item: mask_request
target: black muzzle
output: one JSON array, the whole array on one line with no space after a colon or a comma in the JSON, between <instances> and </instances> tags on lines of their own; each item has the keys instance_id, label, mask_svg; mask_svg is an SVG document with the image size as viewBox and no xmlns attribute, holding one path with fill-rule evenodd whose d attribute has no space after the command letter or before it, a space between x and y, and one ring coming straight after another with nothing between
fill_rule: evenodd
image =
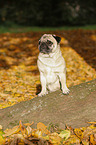
<instances>
[{"instance_id":1,"label":"black muzzle","mask_svg":"<svg viewBox=\"0 0 96 145\"><path fill-rule=\"evenodd\" d=\"M48 53L47 54L51 52L51 50L45 42L42 42L39 46L39 51L42 53L46 53L44 54Z\"/></svg>"}]
</instances>

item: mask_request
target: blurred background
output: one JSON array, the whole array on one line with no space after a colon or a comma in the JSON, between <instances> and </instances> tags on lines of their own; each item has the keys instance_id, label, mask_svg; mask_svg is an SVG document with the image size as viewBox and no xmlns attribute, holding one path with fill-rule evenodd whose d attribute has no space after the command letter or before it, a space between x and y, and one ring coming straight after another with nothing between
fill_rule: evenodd
<instances>
[{"instance_id":1,"label":"blurred background","mask_svg":"<svg viewBox=\"0 0 96 145\"><path fill-rule=\"evenodd\" d=\"M10 0L4 1L5 0L0 0L0 25L9 25L13 23L21 25L34 26L53 26L51 27L58 26L71 26L69 25L74 26L78 25L79 26L81 25L96 24L96 0L87 0L89 1L83 0L84 1L78 0L37 0L17 0L19 1L14 0Z\"/></svg>"}]
</instances>

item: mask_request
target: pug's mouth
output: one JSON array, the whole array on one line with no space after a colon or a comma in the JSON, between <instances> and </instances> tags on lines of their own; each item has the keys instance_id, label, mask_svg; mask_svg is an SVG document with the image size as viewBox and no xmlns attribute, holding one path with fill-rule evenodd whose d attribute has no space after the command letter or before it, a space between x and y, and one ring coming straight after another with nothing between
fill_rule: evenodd
<instances>
[{"instance_id":1,"label":"pug's mouth","mask_svg":"<svg viewBox=\"0 0 96 145\"><path fill-rule=\"evenodd\" d=\"M45 42L42 42L39 46L39 51L44 54L48 54L52 52L52 51Z\"/></svg>"}]
</instances>

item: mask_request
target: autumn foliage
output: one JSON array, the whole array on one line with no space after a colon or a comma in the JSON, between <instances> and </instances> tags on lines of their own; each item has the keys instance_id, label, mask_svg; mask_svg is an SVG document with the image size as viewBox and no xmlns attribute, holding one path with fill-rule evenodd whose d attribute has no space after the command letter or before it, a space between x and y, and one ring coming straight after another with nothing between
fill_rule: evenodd
<instances>
[{"instance_id":1,"label":"autumn foliage","mask_svg":"<svg viewBox=\"0 0 96 145\"><path fill-rule=\"evenodd\" d=\"M91 125L86 127L78 128L73 129L72 127L68 127L66 124L66 129L64 130L62 130L53 125L54 126L50 125L49 128L42 123L40 121L37 125L37 128L35 129L31 127L33 123L28 123L22 124L22 122L20 121L18 126L15 126L11 129L7 129L4 131L3 132L1 127L0 134L0 143L3 145L38 145L65 145L63 144L69 145L73 144L80 145L78 144L85 145L96 145L96 122L88 122L92 124ZM54 130L54 132L51 131Z\"/></svg>"}]
</instances>

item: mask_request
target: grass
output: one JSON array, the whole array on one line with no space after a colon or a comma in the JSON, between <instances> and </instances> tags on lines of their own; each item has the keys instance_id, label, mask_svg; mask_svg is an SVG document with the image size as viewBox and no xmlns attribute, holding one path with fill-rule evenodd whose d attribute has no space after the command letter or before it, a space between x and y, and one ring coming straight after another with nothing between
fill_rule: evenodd
<instances>
[{"instance_id":1,"label":"grass","mask_svg":"<svg viewBox=\"0 0 96 145\"><path fill-rule=\"evenodd\" d=\"M80 26L70 26L56 27L44 27L30 26L24 26L18 25L11 23L7 25L0 25L0 33L8 33L6 32L12 33L27 32L31 32L31 31L35 32L42 31L57 31L55 30L59 31L60 29L60 31L65 30L72 30L77 29L92 30L96 30L96 25L92 25Z\"/></svg>"}]
</instances>

